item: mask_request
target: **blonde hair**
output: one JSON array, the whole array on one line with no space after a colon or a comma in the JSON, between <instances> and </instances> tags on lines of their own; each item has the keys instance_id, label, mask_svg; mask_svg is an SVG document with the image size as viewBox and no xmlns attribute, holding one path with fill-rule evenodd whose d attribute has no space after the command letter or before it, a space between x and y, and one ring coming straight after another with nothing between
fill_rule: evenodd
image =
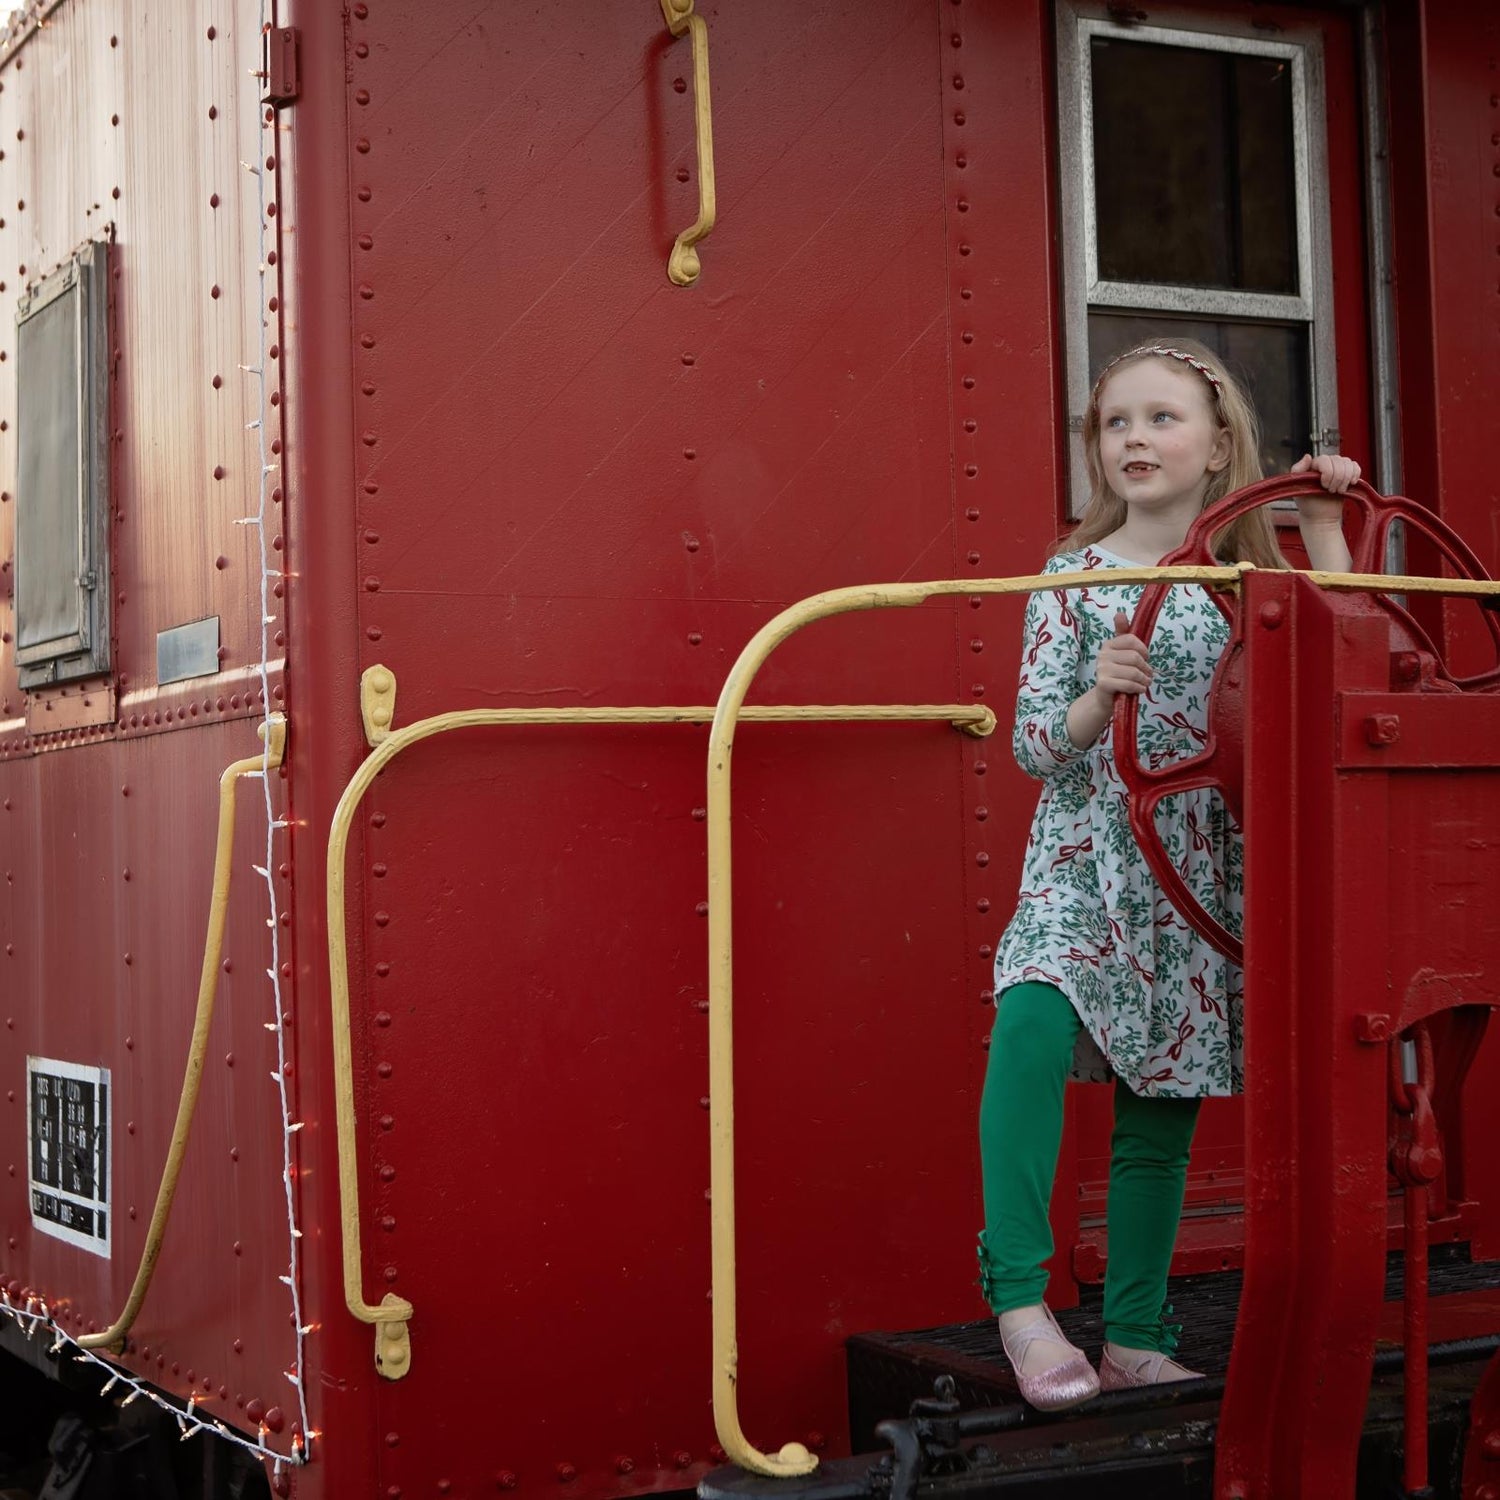
<instances>
[{"instance_id":1,"label":"blonde hair","mask_svg":"<svg viewBox=\"0 0 1500 1500\"><path fill-rule=\"evenodd\" d=\"M1091 492L1076 526L1056 543L1053 555L1098 541L1120 528L1126 517L1126 502L1110 487L1101 464L1099 398L1108 379L1117 372L1150 358L1191 367L1202 379L1212 418L1228 437L1231 448L1227 464L1211 476L1203 500L1204 509L1231 492L1262 479L1258 423L1254 408L1243 388L1215 354L1196 340L1166 337L1150 339L1116 356L1104 366L1093 388L1083 422L1083 443ZM1236 520L1209 540L1214 554L1222 561L1245 561L1263 569L1289 567L1278 546L1269 513L1263 506Z\"/></svg>"}]
</instances>

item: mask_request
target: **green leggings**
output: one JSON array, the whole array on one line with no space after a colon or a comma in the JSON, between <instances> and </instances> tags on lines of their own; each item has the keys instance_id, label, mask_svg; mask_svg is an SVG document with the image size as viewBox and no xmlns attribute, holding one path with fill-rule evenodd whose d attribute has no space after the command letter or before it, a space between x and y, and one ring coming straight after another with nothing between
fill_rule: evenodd
<instances>
[{"instance_id":1,"label":"green leggings","mask_svg":"<svg viewBox=\"0 0 1500 1500\"><path fill-rule=\"evenodd\" d=\"M982 1292L996 1313L1041 1302L1048 1280L1042 1264L1054 1251L1048 1213L1062 1132L1064 1089L1081 1023L1067 997L1051 985L1027 983L1005 989L997 1005L980 1116L980 1137L986 1226L979 1241ZM1197 1098L1142 1098L1117 1079L1107 1207L1108 1241L1104 1301L1105 1338L1125 1347L1172 1352L1176 1333L1162 1318L1167 1276L1181 1213L1189 1151L1200 1103Z\"/></svg>"}]
</instances>

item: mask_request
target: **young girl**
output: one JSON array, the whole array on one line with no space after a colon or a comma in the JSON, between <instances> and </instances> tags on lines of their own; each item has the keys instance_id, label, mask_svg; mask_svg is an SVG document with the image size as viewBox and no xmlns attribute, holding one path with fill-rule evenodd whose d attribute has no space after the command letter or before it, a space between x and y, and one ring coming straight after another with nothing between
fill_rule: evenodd
<instances>
[{"instance_id":1,"label":"young girl","mask_svg":"<svg viewBox=\"0 0 1500 1500\"><path fill-rule=\"evenodd\" d=\"M1030 596L1014 737L1016 760L1044 784L1029 838L1018 906L997 950L997 1006L980 1122L986 1226L980 1238L981 1283L1024 1397L1042 1410L1069 1407L1107 1389L1194 1378L1173 1358L1176 1331L1162 1321L1167 1274L1181 1211L1189 1149L1201 1098L1242 1088L1242 975L1189 926L1160 891L1133 839L1109 728L1118 693L1143 695L1138 751L1149 766L1201 749L1210 677L1229 636L1227 623L1201 587L1169 589L1149 648L1128 629L1143 587L1109 583L1110 569L1159 563L1205 506L1260 477L1256 417L1243 391L1212 352L1191 341L1160 339L1131 349L1108 363L1093 390L1083 429L1091 493L1081 520L1047 564L1047 572L1096 571L1098 585ZM1115 1080L1104 1301L1105 1348L1098 1373L1063 1334L1042 1301L1052 1244L1048 1214L1062 1126L1064 1084L1069 1079ZM1172 799L1157 816L1166 848L1205 907L1233 930L1240 925L1242 888L1240 835L1216 793L1197 790ZM1348 570L1340 499L1306 497L1298 501L1301 530L1313 568ZM1214 542L1219 558L1285 568L1266 509L1229 526ZM1336 497L1360 474L1347 458L1304 456L1295 466Z\"/></svg>"}]
</instances>

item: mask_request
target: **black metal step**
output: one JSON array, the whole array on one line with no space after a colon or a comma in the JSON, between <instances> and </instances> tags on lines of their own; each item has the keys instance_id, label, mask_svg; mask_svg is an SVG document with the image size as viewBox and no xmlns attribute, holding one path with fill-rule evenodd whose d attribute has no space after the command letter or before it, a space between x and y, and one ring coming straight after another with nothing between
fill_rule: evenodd
<instances>
[{"instance_id":1,"label":"black metal step","mask_svg":"<svg viewBox=\"0 0 1500 1500\"><path fill-rule=\"evenodd\" d=\"M905 1332L861 1334L848 1343L851 1448L859 1457L825 1463L805 1480L763 1480L730 1468L711 1473L698 1488L703 1500L986 1500L991 1496L1035 1500L1209 1500L1212 1490L1213 1445L1242 1281L1237 1272L1174 1279L1168 1296L1184 1328L1179 1357L1206 1377L1186 1384L1107 1394L1070 1412L1047 1415L1024 1406L1002 1355L993 1320ZM1434 1344L1430 1351L1430 1485L1435 1496L1458 1495L1471 1395L1500 1341L1487 1336ZM1358 1500L1382 1500L1401 1493L1402 1363L1400 1347L1379 1347L1359 1459ZM1464 1245L1433 1250L1428 1284L1434 1298L1500 1289L1500 1263L1472 1263ZM1090 1287L1080 1307L1057 1314L1068 1336L1093 1355L1102 1344L1101 1290ZM1387 1301L1400 1296L1402 1265L1399 1254L1388 1261ZM935 1382L949 1400L934 1402Z\"/></svg>"},{"instance_id":2,"label":"black metal step","mask_svg":"<svg viewBox=\"0 0 1500 1500\"><path fill-rule=\"evenodd\" d=\"M876 1449L875 1424L908 1411L912 1402L931 1394L936 1377L951 1375L962 1409L1003 1406L1020 1401L1015 1381L1002 1353L994 1319L904 1332L859 1334L846 1343L851 1447L855 1453ZM1167 1299L1183 1329L1178 1358L1185 1366L1222 1378L1227 1371L1242 1282L1238 1270L1174 1278ZM1467 1244L1433 1247L1429 1264L1429 1292L1433 1298L1500 1288L1500 1262L1472 1262ZM1096 1359L1103 1345L1102 1287L1084 1286L1080 1306L1057 1313L1058 1321L1071 1339ZM1398 1252L1387 1258L1386 1301L1400 1300L1404 1259Z\"/></svg>"},{"instance_id":3,"label":"black metal step","mask_svg":"<svg viewBox=\"0 0 1500 1500\"><path fill-rule=\"evenodd\" d=\"M1157 1391L1106 1394L1074 1412L1051 1417L1016 1406L961 1413L953 1457L936 1471L902 1463L899 1451L827 1462L805 1479L766 1480L731 1468L716 1470L699 1483L699 1500L992 1500L1212 1500L1213 1445L1223 1380L1198 1381L1167 1399ZM1429 1479L1431 1493L1440 1500L1459 1497L1469 1400L1497 1342L1491 1339L1484 1348L1436 1347L1430 1380ZM1388 1500L1401 1495L1402 1390L1399 1369L1376 1372L1359 1456L1355 1500ZM912 1435L915 1422L888 1423Z\"/></svg>"}]
</instances>

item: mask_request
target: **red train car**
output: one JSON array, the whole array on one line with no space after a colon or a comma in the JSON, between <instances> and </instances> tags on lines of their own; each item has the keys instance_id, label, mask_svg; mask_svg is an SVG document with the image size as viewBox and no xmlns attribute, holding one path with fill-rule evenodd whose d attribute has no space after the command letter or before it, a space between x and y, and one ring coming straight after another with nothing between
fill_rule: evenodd
<instances>
[{"instance_id":1,"label":"red train car","mask_svg":"<svg viewBox=\"0 0 1500 1500\"><path fill-rule=\"evenodd\" d=\"M704 716L495 723L424 740L351 798L339 932L330 930L328 850L343 792L384 732L447 712L712 706L743 644L787 603L840 585L1033 573L1073 507L1080 405L1102 354L1147 327L1181 328L1225 351L1255 386L1272 470L1314 447L1358 454L1381 490L1411 493L1500 562L1490 416L1500 385L1500 16L1454 0L1115 6L1080 0L651 1L30 0L0 42L0 822L5 1174L0 1180L0 1343L22 1361L99 1380L187 1437L177 1490L217 1497L254 1469L302 1500L496 1494L610 1496L689 1488L721 1459L711 1413ZM841 617L788 645L756 684L758 704L934 704L999 718L991 741L934 722L753 722L739 735L736 867L740 1362L746 1430L847 1452L846 1339L978 1318L975 1116L992 1013L991 952L1012 898L1034 796L1004 749L1020 613L1012 603L968 592L916 609ZM1226 1100L1204 1114L1177 1270L1236 1268L1245 1242L1242 1107ZM1100 1280L1108 1105L1078 1090L1055 1214L1054 1296L1066 1305ZM1465 1176L1432 1234L1481 1262L1500 1256L1500 1199L1482 1192L1500 1101L1490 1053L1449 1147ZM240 761L227 883L213 899L221 774ZM201 1088L189 1130L177 1104L196 1019ZM347 938L348 1026L338 1018L329 939ZM379 1338L345 1306L354 1297L397 1309ZM1471 648L1459 616L1423 616L1455 656ZM155 1276L117 1338L144 1252ZM169 1215L158 1191L171 1156L181 1159Z\"/></svg>"}]
</instances>

